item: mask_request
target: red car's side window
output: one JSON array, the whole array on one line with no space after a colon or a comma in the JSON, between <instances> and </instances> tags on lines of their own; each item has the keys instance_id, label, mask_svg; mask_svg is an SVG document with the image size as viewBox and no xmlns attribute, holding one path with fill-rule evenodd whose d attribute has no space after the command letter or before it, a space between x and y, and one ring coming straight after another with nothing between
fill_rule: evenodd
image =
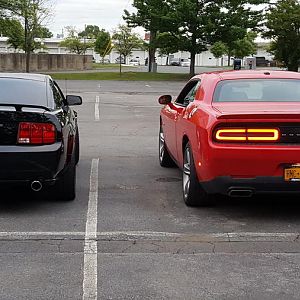
<instances>
[{"instance_id":1,"label":"red car's side window","mask_svg":"<svg viewBox=\"0 0 300 300\"><path fill-rule=\"evenodd\" d=\"M176 104L187 106L189 103L194 101L198 90L201 84L201 81L199 80L194 80L192 81L191 81L187 84L178 97L176 101Z\"/></svg>"}]
</instances>

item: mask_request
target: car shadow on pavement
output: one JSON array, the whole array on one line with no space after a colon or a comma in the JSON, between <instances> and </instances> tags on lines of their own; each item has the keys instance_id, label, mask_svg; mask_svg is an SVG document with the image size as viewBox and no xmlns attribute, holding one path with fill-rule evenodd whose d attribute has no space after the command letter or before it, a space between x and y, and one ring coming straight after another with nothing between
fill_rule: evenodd
<instances>
[{"instance_id":1,"label":"car shadow on pavement","mask_svg":"<svg viewBox=\"0 0 300 300\"><path fill-rule=\"evenodd\" d=\"M300 199L299 195L273 194L268 194L264 195L255 196L248 198L232 198L224 196L218 196L214 204L211 209L216 211L225 213L228 215L237 216L241 216L241 215L256 219L265 218L263 219L290 220L300 220Z\"/></svg>"},{"instance_id":2,"label":"car shadow on pavement","mask_svg":"<svg viewBox=\"0 0 300 300\"><path fill-rule=\"evenodd\" d=\"M44 193L37 193L33 192L28 189L24 188L17 188L13 189L9 188L0 188L0 213L4 211L17 211L32 210L33 207L37 207L43 204L43 203L50 202L49 197Z\"/></svg>"}]
</instances>

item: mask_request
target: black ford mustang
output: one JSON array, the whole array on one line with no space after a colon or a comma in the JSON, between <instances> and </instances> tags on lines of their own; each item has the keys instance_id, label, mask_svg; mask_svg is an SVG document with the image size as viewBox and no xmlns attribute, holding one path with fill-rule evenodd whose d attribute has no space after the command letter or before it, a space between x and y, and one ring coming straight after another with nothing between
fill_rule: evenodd
<instances>
[{"instance_id":1,"label":"black ford mustang","mask_svg":"<svg viewBox=\"0 0 300 300\"><path fill-rule=\"evenodd\" d=\"M82 104L82 97L69 95L65 97L56 83L50 76L34 74L12 74L0 73L0 185L26 185L34 191L38 192L44 189L49 189L54 198L65 200L73 200L75 196L76 174L76 165L79 160L79 135L77 121L77 113L69 107Z\"/></svg>"}]
</instances>

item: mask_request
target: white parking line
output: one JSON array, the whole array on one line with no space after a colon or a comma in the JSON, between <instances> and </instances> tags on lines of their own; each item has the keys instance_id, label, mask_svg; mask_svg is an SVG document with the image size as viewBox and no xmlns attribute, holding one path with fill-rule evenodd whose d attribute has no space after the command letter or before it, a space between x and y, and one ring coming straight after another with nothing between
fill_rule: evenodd
<instances>
[{"instance_id":1,"label":"white parking line","mask_svg":"<svg viewBox=\"0 0 300 300\"><path fill-rule=\"evenodd\" d=\"M100 97L98 96L96 96L95 111L95 121L99 121L100 119Z\"/></svg>"},{"instance_id":2,"label":"white parking line","mask_svg":"<svg viewBox=\"0 0 300 300\"><path fill-rule=\"evenodd\" d=\"M97 220L95 202L95 192L91 190L90 196L92 200L90 202L89 220L88 224L87 232L0 232L0 241L8 241L53 240L68 240L101 241L127 241L136 240L151 241L174 242L180 241L181 242L231 242L291 242L295 241L300 242L300 232L272 232L265 233L261 232L247 232L201 233L184 233L166 232L144 231L122 231L100 232L95 232ZM96 179L96 175L93 175L93 190L95 190ZM92 171L97 173L97 170Z\"/></svg>"},{"instance_id":3,"label":"white parking line","mask_svg":"<svg viewBox=\"0 0 300 300\"><path fill-rule=\"evenodd\" d=\"M83 300L97 300L97 217L98 195L98 177L99 159L93 159L92 162L90 178L90 187L88 209L87 216L85 237L84 250L84 254L83 295Z\"/></svg>"}]
</instances>

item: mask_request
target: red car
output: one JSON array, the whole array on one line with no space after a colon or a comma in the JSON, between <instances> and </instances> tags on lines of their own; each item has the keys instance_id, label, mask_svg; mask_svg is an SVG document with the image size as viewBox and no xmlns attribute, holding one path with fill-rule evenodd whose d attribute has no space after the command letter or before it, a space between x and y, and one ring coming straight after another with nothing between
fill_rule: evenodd
<instances>
[{"instance_id":1,"label":"red car","mask_svg":"<svg viewBox=\"0 0 300 300\"><path fill-rule=\"evenodd\" d=\"M206 73L194 77L188 82L174 102L169 94L159 98L159 103L163 105L160 116L159 159L162 167L170 167L175 164L182 169L183 177L183 195L185 203L189 206L204 205L209 203L213 195L220 194L238 197L248 197L260 193L300 193L300 73L281 71L259 71L249 70Z\"/></svg>"}]
</instances>

